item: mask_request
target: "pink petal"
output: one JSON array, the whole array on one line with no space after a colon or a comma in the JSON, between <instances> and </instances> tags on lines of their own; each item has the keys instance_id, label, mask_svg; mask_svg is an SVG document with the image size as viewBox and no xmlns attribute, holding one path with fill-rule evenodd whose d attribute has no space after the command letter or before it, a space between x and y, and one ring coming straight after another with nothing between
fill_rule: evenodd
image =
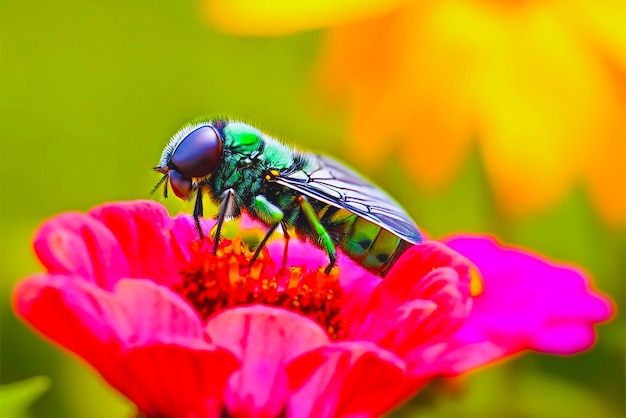
<instances>
[{"instance_id":1,"label":"pink petal","mask_svg":"<svg viewBox=\"0 0 626 418\"><path fill-rule=\"evenodd\" d=\"M34 241L35 251L41 261L50 273L77 275L106 289L111 289L119 278L128 276L129 270L128 260L120 249L118 241L109 229L99 221L86 214L76 213L64 213L45 222L39 229Z\"/></svg>"},{"instance_id":2,"label":"pink petal","mask_svg":"<svg viewBox=\"0 0 626 418\"><path fill-rule=\"evenodd\" d=\"M328 255L325 252L309 243L301 241L297 239L290 239L288 246L288 257L287 266L302 266L309 269L315 270L321 267L328 265L329 261ZM282 239L277 239L270 242L267 246L273 260L279 265L282 261L285 241Z\"/></svg>"},{"instance_id":3,"label":"pink petal","mask_svg":"<svg viewBox=\"0 0 626 418\"><path fill-rule=\"evenodd\" d=\"M501 358L507 354L503 348L488 341L483 341L476 343L472 343L465 341L458 341L455 337L452 341L436 343L428 346L416 347L407 353L408 365L408 374L412 379L427 380L437 376L455 376L483 365L495 359Z\"/></svg>"},{"instance_id":4,"label":"pink petal","mask_svg":"<svg viewBox=\"0 0 626 418\"><path fill-rule=\"evenodd\" d=\"M113 305L111 310L110 321L118 332L130 346L146 345L155 342L172 343L179 344L194 348L201 348L205 346L203 335L203 321L197 312L189 303L167 288L148 280L133 279L135 280L122 280L117 284L113 297Z\"/></svg>"},{"instance_id":5,"label":"pink petal","mask_svg":"<svg viewBox=\"0 0 626 418\"><path fill-rule=\"evenodd\" d=\"M179 214L174 219L174 226L172 232L172 245L174 254L176 259L182 262L188 261L191 257L191 245L197 243L199 239L199 235L192 216L184 214ZM215 224L215 220L211 219L201 219L200 222L205 237L209 237L212 229Z\"/></svg>"},{"instance_id":6,"label":"pink petal","mask_svg":"<svg viewBox=\"0 0 626 418\"><path fill-rule=\"evenodd\" d=\"M589 277L581 271L571 266L554 263L527 251L500 245L493 237L462 235L452 237L447 240L450 246L467 256L481 271L484 282L484 292L475 299L474 308L465 325L460 329L451 343L461 350L464 345L471 344L474 348L484 342L485 347L498 346L500 350L488 349L484 351L500 356L512 354L523 349L531 349L559 354L570 354L590 347L595 339L594 324L610 319L612 311L610 300L591 289ZM484 357L483 362L491 361L496 358Z\"/></svg>"},{"instance_id":7,"label":"pink petal","mask_svg":"<svg viewBox=\"0 0 626 418\"><path fill-rule=\"evenodd\" d=\"M226 348L242 362L242 368L233 374L229 380L225 394L225 403L230 416L277 416L282 412L289 396L289 386L285 369L287 364L294 358L306 352L329 343L329 338L323 329L313 321L301 315L287 310L261 305L253 305L246 307L231 308L220 312L208 320L206 332L211 342L218 346Z\"/></svg>"},{"instance_id":8,"label":"pink petal","mask_svg":"<svg viewBox=\"0 0 626 418\"><path fill-rule=\"evenodd\" d=\"M243 230L259 229L267 232L267 226L261 222L244 213L238 220L240 229Z\"/></svg>"},{"instance_id":9,"label":"pink petal","mask_svg":"<svg viewBox=\"0 0 626 418\"><path fill-rule=\"evenodd\" d=\"M373 344L366 342L343 342L327 345L306 353L292 362L288 368L289 378L294 391L289 401L286 415L291 417L370 416L377 416L386 411L404 396L405 368L403 361L391 353Z\"/></svg>"},{"instance_id":10,"label":"pink petal","mask_svg":"<svg viewBox=\"0 0 626 418\"><path fill-rule=\"evenodd\" d=\"M381 282L381 278L373 275L367 271L359 267L351 267L353 268L343 269L340 273L339 280L343 290L343 295L344 304L342 308L342 313L346 318L359 319L354 322L356 330L359 323L370 314L370 305L372 295Z\"/></svg>"},{"instance_id":11,"label":"pink petal","mask_svg":"<svg viewBox=\"0 0 626 418\"><path fill-rule=\"evenodd\" d=\"M119 202L100 206L93 209L89 212L91 216L104 224L114 235L120 248L126 259L131 261L127 277L148 278L165 285L171 285L179 279L180 261L175 260L171 244L171 233L174 223L163 206L153 201L134 201L132 202Z\"/></svg>"}]
</instances>

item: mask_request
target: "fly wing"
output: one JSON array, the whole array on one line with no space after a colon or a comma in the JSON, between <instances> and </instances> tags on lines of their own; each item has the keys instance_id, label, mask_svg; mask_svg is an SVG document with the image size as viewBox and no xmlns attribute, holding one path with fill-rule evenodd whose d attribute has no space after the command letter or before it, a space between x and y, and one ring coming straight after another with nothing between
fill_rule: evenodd
<instances>
[{"instance_id":1,"label":"fly wing","mask_svg":"<svg viewBox=\"0 0 626 418\"><path fill-rule=\"evenodd\" d=\"M291 170L285 170L270 180L330 205L348 210L397 235L408 242L417 244L422 241L421 234L411 219L401 207L390 197L380 189L361 177L361 176L340 163L328 157L311 154L305 156L306 163L301 169Z\"/></svg>"}]
</instances>

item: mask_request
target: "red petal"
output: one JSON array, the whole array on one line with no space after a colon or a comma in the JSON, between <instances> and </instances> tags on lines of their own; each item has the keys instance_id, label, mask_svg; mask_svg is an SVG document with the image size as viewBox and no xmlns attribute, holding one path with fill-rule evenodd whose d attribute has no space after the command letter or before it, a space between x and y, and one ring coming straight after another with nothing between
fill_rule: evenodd
<instances>
[{"instance_id":1,"label":"red petal","mask_svg":"<svg viewBox=\"0 0 626 418\"><path fill-rule=\"evenodd\" d=\"M467 258L442 243L435 241L425 241L424 243L412 247L404 253L392 268L387 276L382 282L378 291L379 295L374 295L379 299L378 305L386 302L393 303L404 296L406 301L406 295L412 292L415 284L433 270L440 267L448 267L454 269L457 273L460 284L469 284L469 274L472 264Z\"/></svg>"},{"instance_id":2,"label":"red petal","mask_svg":"<svg viewBox=\"0 0 626 418\"><path fill-rule=\"evenodd\" d=\"M138 346L159 342L172 343L200 349L208 346L203 339L203 324L197 313L184 301L167 289L148 280L122 280L118 282L113 293L106 291L95 285L77 278L58 275L36 275L18 284L14 294L17 313L47 337L83 358L94 366L110 384L129 397L134 393L134 383L125 374L125 370L120 367L119 360L124 353Z\"/></svg>"},{"instance_id":3,"label":"red petal","mask_svg":"<svg viewBox=\"0 0 626 418\"><path fill-rule=\"evenodd\" d=\"M288 405L287 416L295 417L364 416L378 416L396 404L398 400L403 398L406 391L405 363L393 354L370 343L364 342L342 342L323 347L303 355L292 362L288 367L289 379L294 390Z\"/></svg>"},{"instance_id":4,"label":"red petal","mask_svg":"<svg viewBox=\"0 0 626 418\"><path fill-rule=\"evenodd\" d=\"M108 322L107 314L103 310L104 301L109 299L108 293L92 283L85 282L76 277L40 274L31 277L19 283L14 290L15 311L34 327L49 338L85 359L97 367L115 362L122 344Z\"/></svg>"},{"instance_id":5,"label":"red petal","mask_svg":"<svg viewBox=\"0 0 626 418\"><path fill-rule=\"evenodd\" d=\"M277 416L284 410L289 394L289 386L285 368L288 362L299 355L329 343L329 338L323 329L313 321L301 315L287 310L261 305L255 305L247 307L232 308L221 312L209 319L206 329L207 335L215 345L229 349L242 363L242 368L234 374L229 380L225 394L225 404L231 416Z\"/></svg>"},{"instance_id":6,"label":"red petal","mask_svg":"<svg viewBox=\"0 0 626 418\"><path fill-rule=\"evenodd\" d=\"M94 285L71 277L56 275L36 275L19 283L15 290L16 311L40 331L71 350L84 357L97 350L81 350L81 346L92 340L95 345L115 344L120 352L131 347L156 342L176 343L192 346L203 346L203 324L197 312L185 301L165 287L156 284L148 280L122 280L118 282L113 292L105 291ZM82 332L88 336L75 337Z\"/></svg>"},{"instance_id":7,"label":"red petal","mask_svg":"<svg viewBox=\"0 0 626 418\"><path fill-rule=\"evenodd\" d=\"M428 241L409 250L399 261L389 274L374 291L370 300L368 317L353 321L352 337L371 341L400 354L404 354L410 349L420 345L427 345L445 339L460 326L469 313L471 304L469 292L469 262L463 257L442 244L432 241Z\"/></svg>"},{"instance_id":8,"label":"red petal","mask_svg":"<svg viewBox=\"0 0 626 418\"><path fill-rule=\"evenodd\" d=\"M103 205L92 209L89 213L92 217L102 222L114 235L122 252L130 262L128 277L149 278L157 282L168 286L178 281L181 264L180 260L175 261L171 243L171 233L174 223L163 206L155 202L149 201L132 201Z\"/></svg>"},{"instance_id":9,"label":"red petal","mask_svg":"<svg viewBox=\"0 0 626 418\"><path fill-rule=\"evenodd\" d=\"M225 350L211 347L201 350L173 345L157 344L133 349L121 359L120 368L125 370L125 377L132 388L125 393L138 407L141 412L150 417L221 417L223 410L223 392L228 378L240 364L232 354Z\"/></svg>"}]
</instances>

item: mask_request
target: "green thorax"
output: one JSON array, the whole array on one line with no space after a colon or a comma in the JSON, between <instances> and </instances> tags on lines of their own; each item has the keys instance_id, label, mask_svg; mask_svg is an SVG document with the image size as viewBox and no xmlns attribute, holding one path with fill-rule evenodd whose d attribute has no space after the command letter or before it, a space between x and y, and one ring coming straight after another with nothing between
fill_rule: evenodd
<instances>
[{"instance_id":1,"label":"green thorax","mask_svg":"<svg viewBox=\"0 0 626 418\"><path fill-rule=\"evenodd\" d=\"M294 163L295 149L284 144L264 134L256 128L241 122L230 122L223 127L224 148L231 151L232 155L238 155L244 157L250 157L258 153L257 158L268 168L280 170L291 167Z\"/></svg>"},{"instance_id":2,"label":"green thorax","mask_svg":"<svg viewBox=\"0 0 626 418\"><path fill-rule=\"evenodd\" d=\"M296 162L302 160L301 154L297 152L292 148L264 134L256 128L241 122L233 122L215 121L214 125L219 131L223 139L223 153L220 165L206 182L211 190L210 194L216 202L220 199L224 191L231 188L236 191L237 203L244 206L251 204L251 199L261 191L265 177L270 170L284 171L292 168Z\"/></svg>"}]
</instances>

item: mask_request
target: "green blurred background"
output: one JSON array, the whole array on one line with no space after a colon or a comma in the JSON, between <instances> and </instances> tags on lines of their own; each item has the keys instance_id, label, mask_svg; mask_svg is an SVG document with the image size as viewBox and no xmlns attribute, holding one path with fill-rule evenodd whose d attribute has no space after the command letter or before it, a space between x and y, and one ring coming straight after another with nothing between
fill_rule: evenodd
<instances>
[{"instance_id":1,"label":"green blurred background","mask_svg":"<svg viewBox=\"0 0 626 418\"><path fill-rule=\"evenodd\" d=\"M23 416L39 417L130 417L134 409L82 362L47 343L16 319L11 310L11 288L18 280L41 269L31 250L32 235L43 220L65 210L84 210L107 201L146 198L158 178L151 170L169 136L188 120L205 115L227 115L248 121L281 138L328 152L350 163L350 150L343 145L347 111L329 105L312 85L323 32L315 32L280 38L239 38L218 33L201 19L197 1L167 2L115 1L103 2L70 0L54 2L0 1L1 56L0 65L0 165L2 185L0 199L0 234L1 384L41 375L50 377L51 387ZM620 310L612 322L599 328L599 340L593 351L567 358L528 354L453 382L436 382L396 415L431 417L624 417L624 315ZM609 230L598 220L581 188L572 193L564 203L535 218L512 222L497 213L476 151L453 186L436 194L417 191L393 160L384 171L373 172L364 167L357 167L394 195L430 234L436 237L461 230L497 234L504 242L527 246L557 260L574 262L593 274L597 288L613 297L619 307L624 305L625 252L624 231ZM167 205L174 213L182 207L174 198ZM37 380L35 391L47 385Z\"/></svg>"}]
</instances>

